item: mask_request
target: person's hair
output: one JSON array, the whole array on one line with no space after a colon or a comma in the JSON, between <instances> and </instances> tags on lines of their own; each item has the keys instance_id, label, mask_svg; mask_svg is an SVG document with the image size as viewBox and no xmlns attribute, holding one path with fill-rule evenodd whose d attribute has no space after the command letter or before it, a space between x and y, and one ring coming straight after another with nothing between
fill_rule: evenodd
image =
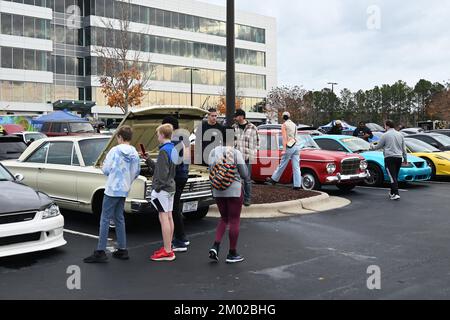
<instances>
[{"instance_id":1,"label":"person's hair","mask_svg":"<svg viewBox=\"0 0 450 320\"><path fill-rule=\"evenodd\" d=\"M119 128L117 132L117 135L121 137L124 141L129 142L132 140L133 132L131 128L132 127L127 126L123 126Z\"/></svg>"},{"instance_id":2,"label":"person's hair","mask_svg":"<svg viewBox=\"0 0 450 320\"><path fill-rule=\"evenodd\" d=\"M394 121L392 120L386 120L385 125L391 128L395 128L396 126Z\"/></svg>"},{"instance_id":3,"label":"person's hair","mask_svg":"<svg viewBox=\"0 0 450 320\"><path fill-rule=\"evenodd\" d=\"M179 123L178 119L172 116L167 116L163 118L162 124L171 124L173 128L173 130L175 130L179 129Z\"/></svg>"},{"instance_id":4,"label":"person's hair","mask_svg":"<svg viewBox=\"0 0 450 320\"><path fill-rule=\"evenodd\" d=\"M365 126L366 122L364 121L360 121L359 124L364 124Z\"/></svg>"},{"instance_id":5,"label":"person's hair","mask_svg":"<svg viewBox=\"0 0 450 320\"><path fill-rule=\"evenodd\" d=\"M172 125L167 123L168 124L163 124L159 126L156 130L156 132L160 135L161 135L166 139L171 139L172 137L173 131L173 127Z\"/></svg>"},{"instance_id":6,"label":"person's hair","mask_svg":"<svg viewBox=\"0 0 450 320\"><path fill-rule=\"evenodd\" d=\"M283 120L287 121L289 118L289 116L285 115L283 116Z\"/></svg>"},{"instance_id":7,"label":"person's hair","mask_svg":"<svg viewBox=\"0 0 450 320\"><path fill-rule=\"evenodd\" d=\"M213 113L217 112L217 109L215 108L209 108L208 111L208 113Z\"/></svg>"}]
</instances>

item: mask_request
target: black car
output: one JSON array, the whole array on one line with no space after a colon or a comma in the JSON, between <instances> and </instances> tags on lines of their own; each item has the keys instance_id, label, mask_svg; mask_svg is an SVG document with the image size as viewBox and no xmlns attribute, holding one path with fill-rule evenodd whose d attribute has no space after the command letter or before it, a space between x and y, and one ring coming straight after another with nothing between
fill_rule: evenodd
<instances>
[{"instance_id":1,"label":"black car","mask_svg":"<svg viewBox=\"0 0 450 320\"><path fill-rule=\"evenodd\" d=\"M419 134L415 134L406 136L405 138L412 138L420 140L442 151L450 151L450 137L448 136L437 133L421 133Z\"/></svg>"},{"instance_id":2,"label":"black car","mask_svg":"<svg viewBox=\"0 0 450 320\"><path fill-rule=\"evenodd\" d=\"M18 159L23 152L24 152L27 147L22 138L17 136L11 136L8 135L4 136L0 136L0 161L5 160L14 159Z\"/></svg>"}]
</instances>

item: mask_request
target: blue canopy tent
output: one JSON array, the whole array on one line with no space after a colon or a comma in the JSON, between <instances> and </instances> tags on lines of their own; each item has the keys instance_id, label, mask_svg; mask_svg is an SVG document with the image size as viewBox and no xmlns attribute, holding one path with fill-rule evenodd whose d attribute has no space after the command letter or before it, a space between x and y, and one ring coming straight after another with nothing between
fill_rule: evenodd
<instances>
[{"instance_id":1,"label":"blue canopy tent","mask_svg":"<svg viewBox=\"0 0 450 320\"><path fill-rule=\"evenodd\" d=\"M33 125L34 124L41 125L46 122L55 121L80 121L82 122L86 121L87 123L87 120L66 111L56 111L49 114L41 116L37 118L32 120Z\"/></svg>"}]
</instances>

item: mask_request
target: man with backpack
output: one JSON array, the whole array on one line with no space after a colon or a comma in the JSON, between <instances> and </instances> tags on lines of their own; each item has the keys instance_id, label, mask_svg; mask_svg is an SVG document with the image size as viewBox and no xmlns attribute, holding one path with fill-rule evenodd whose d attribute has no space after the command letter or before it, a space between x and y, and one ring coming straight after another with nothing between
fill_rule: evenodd
<instances>
[{"instance_id":1,"label":"man with backpack","mask_svg":"<svg viewBox=\"0 0 450 320\"><path fill-rule=\"evenodd\" d=\"M215 261L219 261L219 254L220 244L228 225L229 227L229 235L230 245L229 252L226 259L226 263L234 263L241 262L245 259L237 253L237 244L239 235L240 221L243 199L242 180L248 179L248 174L246 164L240 151L228 146L228 147L218 146L210 154L209 158L210 168L210 178L212 186L213 196L215 199L220 212L221 218L217 227L215 241L209 252L209 257Z\"/></svg>"}]
</instances>

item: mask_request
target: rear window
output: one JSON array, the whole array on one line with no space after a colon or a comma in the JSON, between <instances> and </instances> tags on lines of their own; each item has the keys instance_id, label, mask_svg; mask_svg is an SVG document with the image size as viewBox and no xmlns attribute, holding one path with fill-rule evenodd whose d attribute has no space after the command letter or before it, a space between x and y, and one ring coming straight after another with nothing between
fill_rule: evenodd
<instances>
[{"instance_id":1,"label":"rear window","mask_svg":"<svg viewBox=\"0 0 450 320\"><path fill-rule=\"evenodd\" d=\"M70 128L70 132L75 133L92 133L94 132L94 128L93 127L90 123L86 122L79 122L81 123L76 122L74 123L69 123Z\"/></svg>"},{"instance_id":2,"label":"rear window","mask_svg":"<svg viewBox=\"0 0 450 320\"><path fill-rule=\"evenodd\" d=\"M3 141L0 140L0 156L4 159L11 159L18 158L25 150L27 146L26 145L23 141L14 142L6 141L7 142Z\"/></svg>"}]
</instances>

